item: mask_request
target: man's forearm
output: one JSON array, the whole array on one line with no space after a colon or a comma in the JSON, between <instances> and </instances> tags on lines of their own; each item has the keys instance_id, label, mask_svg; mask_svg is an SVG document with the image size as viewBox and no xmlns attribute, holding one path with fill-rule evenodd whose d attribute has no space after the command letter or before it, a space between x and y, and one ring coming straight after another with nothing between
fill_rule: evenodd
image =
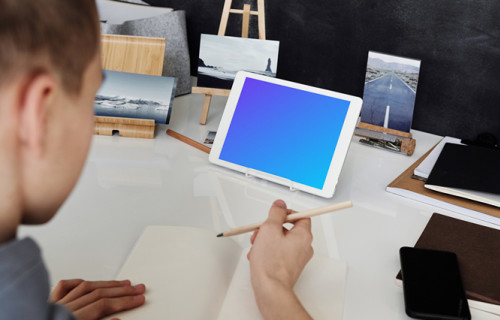
<instances>
[{"instance_id":1,"label":"man's forearm","mask_svg":"<svg viewBox=\"0 0 500 320\"><path fill-rule=\"evenodd\" d=\"M260 291L260 294L256 294L256 301L260 311L265 319L289 319L306 320L312 319L300 302L294 292L278 285Z\"/></svg>"}]
</instances>

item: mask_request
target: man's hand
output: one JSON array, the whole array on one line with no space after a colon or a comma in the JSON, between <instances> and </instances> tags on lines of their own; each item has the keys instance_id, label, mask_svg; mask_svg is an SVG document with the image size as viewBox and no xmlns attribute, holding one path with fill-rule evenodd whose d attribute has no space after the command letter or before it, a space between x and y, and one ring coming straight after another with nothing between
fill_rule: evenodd
<instances>
[{"instance_id":1,"label":"man's hand","mask_svg":"<svg viewBox=\"0 0 500 320\"><path fill-rule=\"evenodd\" d=\"M135 308L144 304L145 300L144 293L146 287L142 284L132 286L129 280L119 281L86 281L79 279L72 279L70 280L61 280L57 285L53 291L50 298L51 302L64 305L80 320L90 320L99 319L112 314L122 311Z\"/></svg>"},{"instance_id":2,"label":"man's hand","mask_svg":"<svg viewBox=\"0 0 500 320\"><path fill-rule=\"evenodd\" d=\"M311 225L311 219L303 219L296 221L290 231L282 227L286 217L292 211L287 209L286 204L281 200L276 200L270 210L268 219L251 237L252 248L247 256L250 263L251 280L259 310L266 319L311 319L293 292L293 288L301 273L307 263L313 255Z\"/></svg>"}]
</instances>

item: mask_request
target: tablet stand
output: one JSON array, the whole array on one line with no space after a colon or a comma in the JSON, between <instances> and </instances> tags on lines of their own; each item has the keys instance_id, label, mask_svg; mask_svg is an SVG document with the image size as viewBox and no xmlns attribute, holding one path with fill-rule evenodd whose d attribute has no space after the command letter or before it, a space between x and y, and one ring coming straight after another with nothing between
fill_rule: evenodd
<instances>
[{"instance_id":1,"label":"tablet stand","mask_svg":"<svg viewBox=\"0 0 500 320\"><path fill-rule=\"evenodd\" d=\"M259 39L264 40L266 39L265 32L265 13L264 0L257 0L257 11L250 11L250 4L244 4L243 9L231 9L232 0L225 0L218 33L219 36L225 36L229 15L231 13L243 15L242 28L242 38L248 38L250 15L256 15L258 18L258 29ZM200 124L206 124L211 101L213 95L224 96L229 96L230 90L228 89L222 89L202 87L192 87L192 93L205 94L200 120Z\"/></svg>"},{"instance_id":2,"label":"tablet stand","mask_svg":"<svg viewBox=\"0 0 500 320\"><path fill-rule=\"evenodd\" d=\"M159 38L142 37L134 36L109 35L101 35L103 68L108 70L161 76L163 67L165 47L165 38ZM154 139L155 123L153 119L142 119L118 117L111 117L95 116L95 123L94 134L103 135L113 135L116 131L121 136Z\"/></svg>"},{"instance_id":3,"label":"tablet stand","mask_svg":"<svg viewBox=\"0 0 500 320\"><path fill-rule=\"evenodd\" d=\"M278 177L264 173L256 174L252 174L250 169L248 167L244 173L246 178L252 177L252 176L269 181L283 185L286 187L288 187L290 191L296 191L295 184L293 181L285 178ZM288 183L283 183L286 181ZM267 178L265 177L263 176L267 176Z\"/></svg>"},{"instance_id":4,"label":"tablet stand","mask_svg":"<svg viewBox=\"0 0 500 320\"><path fill-rule=\"evenodd\" d=\"M412 133L392 129L361 122L359 122L355 131L355 135L365 137L359 141L367 145L405 154L411 156L414 152L416 144L416 140L412 138Z\"/></svg>"}]
</instances>

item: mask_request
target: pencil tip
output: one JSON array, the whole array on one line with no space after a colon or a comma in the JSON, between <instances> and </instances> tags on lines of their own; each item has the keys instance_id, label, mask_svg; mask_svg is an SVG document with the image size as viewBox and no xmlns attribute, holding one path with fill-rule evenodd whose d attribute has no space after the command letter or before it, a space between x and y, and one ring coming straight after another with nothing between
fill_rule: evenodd
<instances>
[{"instance_id":1,"label":"pencil tip","mask_svg":"<svg viewBox=\"0 0 500 320\"><path fill-rule=\"evenodd\" d=\"M223 233L220 233L216 236L219 237L223 237Z\"/></svg>"}]
</instances>

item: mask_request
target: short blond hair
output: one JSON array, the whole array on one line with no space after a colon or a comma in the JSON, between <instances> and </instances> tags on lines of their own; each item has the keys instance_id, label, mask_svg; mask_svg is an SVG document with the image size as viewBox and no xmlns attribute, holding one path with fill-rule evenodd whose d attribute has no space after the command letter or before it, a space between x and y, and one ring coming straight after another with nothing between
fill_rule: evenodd
<instances>
[{"instance_id":1,"label":"short blond hair","mask_svg":"<svg viewBox=\"0 0 500 320\"><path fill-rule=\"evenodd\" d=\"M21 72L39 72L49 68L58 74L66 91L72 93L76 93L80 91L83 74L99 47L99 28L95 0L0 0L0 86L4 85L9 79Z\"/></svg>"}]
</instances>

